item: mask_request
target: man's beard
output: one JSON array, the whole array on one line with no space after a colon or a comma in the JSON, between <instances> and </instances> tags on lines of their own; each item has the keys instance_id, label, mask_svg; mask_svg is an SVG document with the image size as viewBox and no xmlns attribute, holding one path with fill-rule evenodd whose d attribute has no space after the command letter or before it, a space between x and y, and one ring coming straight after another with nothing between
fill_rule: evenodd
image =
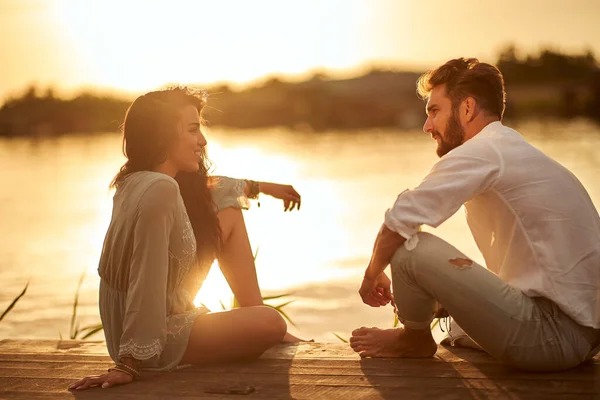
<instances>
[{"instance_id":1,"label":"man's beard","mask_svg":"<svg viewBox=\"0 0 600 400\"><path fill-rule=\"evenodd\" d=\"M440 132L436 130L433 131L435 137L439 137L439 143L436 152L440 158L463 143L465 133L464 129L460 124L456 110L454 110L446 125L444 137Z\"/></svg>"}]
</instances>

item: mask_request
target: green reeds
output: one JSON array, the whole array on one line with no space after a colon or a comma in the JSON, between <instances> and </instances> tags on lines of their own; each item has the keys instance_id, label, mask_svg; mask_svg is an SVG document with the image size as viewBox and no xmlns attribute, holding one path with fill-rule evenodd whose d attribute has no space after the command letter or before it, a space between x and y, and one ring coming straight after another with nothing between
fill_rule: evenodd
<instances>
[{"instance_id":1,"label":"green reeds","mask_svg":"<svg viewBox=\"0 0 600 400\"><path fill-rule=\"evenodd\" d=\"M79 280L75 294L71 319L70 321L69 338L73 340L79 339L80 340L84 340L103 329L102 323L90 325L80 328L80 323L77 318L77 309L79 302L79 295L82 284L85 277L85 270L84 270ZM60 338L62 341L62 334L59 333Z\"/></svg>"},{"instance_id":2,"label":"green reeds","mask_svg":"<svg viewBox=\"0 0 600 400\"><path fill-rule=\"evenodd\" d=\"M350 342L346 339L342 337L338 334L334 332L332 332L333 335L342 342L344 343L348 343Z\"/></svg>"},{"instance_id":3,"label":"green reeds","mask_svg":"<svg viewBox=\"0 0 600 400\"><path fill-rule=\"evenodd\" d=\"M28 281L21 293L15 298L13 300L11 303L5 310L0 317L0 321L13 309L16 304L25 294L27 290L29 285L29 281Z\"/></svg>"}]
</instances>

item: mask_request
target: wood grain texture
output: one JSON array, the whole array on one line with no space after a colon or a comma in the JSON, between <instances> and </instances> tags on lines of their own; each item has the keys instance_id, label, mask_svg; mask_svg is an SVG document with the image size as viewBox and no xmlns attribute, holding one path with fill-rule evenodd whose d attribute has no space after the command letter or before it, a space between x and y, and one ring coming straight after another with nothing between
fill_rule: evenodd
<instances>
[{"instance_id":1,"label":"wood grain texture","mask_svg":"<svg viewBox=\"0 0 600 400\"><path fill-rule=\"evenodd\" d=\"M569 399L600 398L600 359L596 358L591 362L574 369L558 373L526 373L504 366L483 352L442 346L433 359L362 359L345 344L304 343L297 345L280 345L268 351L257 361L186 368L168 373L145 373L142 380L125 386L108 389L94 389L74 393L67 390L69 384L86 375L100 374L113 364L108 355L103 342L81 341L21 340L2 340L0 344L0 399L207 399L396 399L403 398L470 399Z\"/></svg>"}]
</instances>

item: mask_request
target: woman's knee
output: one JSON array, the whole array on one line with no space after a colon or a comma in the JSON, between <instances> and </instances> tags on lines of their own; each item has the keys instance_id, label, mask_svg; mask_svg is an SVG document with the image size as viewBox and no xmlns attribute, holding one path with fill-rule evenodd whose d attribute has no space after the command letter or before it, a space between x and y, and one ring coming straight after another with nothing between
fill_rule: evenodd
<instances>
[{"instance_id":1,"label":"woman's knee","mask_svg":"<svg viewBox=\"0 0 600 400\"><path fill-rule=\"evenodd\" d=\"M272 308L267 306L257 306L256 309L257 313L256 320L260 325L261 334L264 335L267 340L277 343L284 337L287 331L287 324L279 312Z\"/></svg>"}]
</instances>

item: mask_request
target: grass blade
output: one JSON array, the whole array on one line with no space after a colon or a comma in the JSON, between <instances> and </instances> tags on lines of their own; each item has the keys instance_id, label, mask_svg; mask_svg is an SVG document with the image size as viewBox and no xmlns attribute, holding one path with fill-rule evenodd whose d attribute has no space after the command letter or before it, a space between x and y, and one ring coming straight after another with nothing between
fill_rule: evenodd
<instances>
[{"instance_id":1,"label":"grass blade","mask_svg":"<svg viewBox=\"0 0 600 400\"><path fill-rule=\"evenodd\" d=\"M102 324L100 323L98 324L90 325L82 328L82 329L79 330L79 333L83 334L84 332L95 329L98 327L102 327Z\"/></svg>"},{"instance_id":2,"label":"grass blade","mask_svg":"<svg viewBox=\"0 0 600 400\"><path fill-rule=\"evenodd\" d=\"M440 321L439 317L438 319L437 319L433 322L431 326L431 327L432 332L434 328L438 325L439 325Z\"/></svg>"},{"instance_id":3,"label":"grass blade","mask_svg":"<svg viewBox=\"0 0 600 400\"><path fill-rule=\"evenodd\" d=\"M296 325L291 319L282 309L278 308L275 307L271 305L265 304L265 306L272 308L279 312L292 326L296 327Z\"/></svg>"},{"instance_id":4,"label":"grass blade","mask_svg":"<svg viewBox=\"0 0 600 400\"><path fill-rule=\"evenodd\" d=\"M272 307L279 311L282 308L294 302L296 300L290 300L290 301L283 303L277 306L274 306Z\"/></svg>"},{"instance_id":5,"label":"grass blade","mask_svg":"<svg viewBox=\"0 0 600 400\"><path fill-rule=\"evenodd\" d=\"M344 343L348 343L350 342L346 339L345 339L338 334L334 332L331 333L338 338L338 339Z\"/></svg>"},{"instance_id":6,"label":"grass blade","mask_svg":"<svg viewBox=\"0 0 600 400\"><path fill-rule=\"evenodd\" d=\"M76 339L77 331L77 327L75 326L76 322L77 309L78 305L79 292L85 276L85 269L82 273L78 283L74 299L73 308L70 326L70 338L72 339Z\"/></svg>"},{"instance_id":7,"label":"grass blade","mask_svg":"<svg viewBox=\"0 0 600 400\"><path fill-rule=\"evenodd\" d=\"M72 337L70 338L74 340L75 340L79 334L80 332L80 328L79 330L80 323L78 322L77 321L74 333Z\"/></svg>"},{"instance_id":8,"label":"grass blade","mask_svg":"<svg viewBox=\"0 0 600 400\"><path fill-rule=\"evenodd\" d=\"M287 293L285 294L275 295L269 296L265 296L263 297L263 301L265 301L277 299L289 296L290 296L294 293Z\"/></svg>"},{"instance_id":9,"label":"grass blade","mask_svg":"<svg viewBox=\"0 0 600 400\"><path fill-rule=\"evenodd\" d=\"M2 314L0 317L0 321L11 311L16 304L25 294L29 285L29 281L28 281L21 293L14 299L8 307Z\"/></svg>"},{"instance_id":10,"label":"grass blade","mask_svg":"<svg viewBox=\"0 0 600 400\"><path fill-rule=\"evenodd\" d=\"M90 326L83 328L81 332L83 333L86 330L90 330L80 339L84 340L96 333L104 329L102 324L97 324L99 325Z\"/></svg>"}]
</instances>

